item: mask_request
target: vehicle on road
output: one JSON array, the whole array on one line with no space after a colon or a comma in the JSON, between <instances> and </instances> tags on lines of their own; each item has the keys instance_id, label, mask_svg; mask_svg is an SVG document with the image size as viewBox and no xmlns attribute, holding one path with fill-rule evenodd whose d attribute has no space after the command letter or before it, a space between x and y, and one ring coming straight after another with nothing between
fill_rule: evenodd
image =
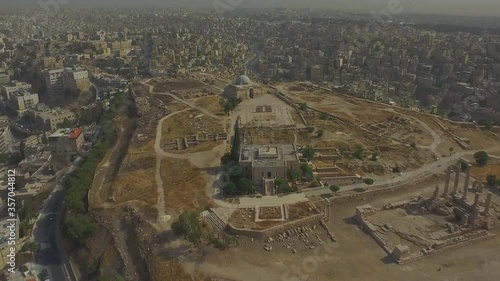
<instances>
[{"instance_id":1,"label":"vehicle on road","mask_svg":"<svg viewBox=\"0 0 500 281\"><path fill-rule=\"evenodd\" d=\"M45 281L50 281L49 275L47 270L45 269L43 269L40 274L40 280Z\"/></svg>"}]
</instances>

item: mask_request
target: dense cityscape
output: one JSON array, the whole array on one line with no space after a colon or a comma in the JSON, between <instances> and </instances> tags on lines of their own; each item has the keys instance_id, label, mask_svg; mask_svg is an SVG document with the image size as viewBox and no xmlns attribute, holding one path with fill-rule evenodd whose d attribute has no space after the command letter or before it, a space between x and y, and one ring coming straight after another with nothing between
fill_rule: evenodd
<instances>
[{"instance_id":1,"label":"dense cityscape","mask_svg":"<svg viewBox=\"0 0 500 281\"><path fill-rule=\"evenodd\" d=\"M62 9L51 14L42 9L2 8L0 12L0 207L0 267L4 268L3 281L139 280L400 280L406 273L401 268L386 269L388 263L409 263L416 268L409 280L496 280L500 256L490 252L482 269L460 269L463 261L453 261L453 252L438 253L482 241L459 250L463 259L478 259L480 249L498 247L497 228L500 214L500 150L500 18L414 14L358 13L313 9L179 9L145 6L133 8ZM361 258L367 269L358 271L347 263ZM354 251L354 258L340 263L339 258ZM314 260L314 269L306 267L308 256ZM370 254L358 257L364 246Z\"/></svg>"}]
</instances>

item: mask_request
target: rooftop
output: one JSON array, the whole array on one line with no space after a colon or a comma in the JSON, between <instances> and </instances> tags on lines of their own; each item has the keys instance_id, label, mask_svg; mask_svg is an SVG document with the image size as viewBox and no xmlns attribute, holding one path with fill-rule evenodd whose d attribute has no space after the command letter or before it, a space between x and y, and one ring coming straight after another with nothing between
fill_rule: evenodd
<instances>
[{"instance_id":1,"label":"rooftop","mask_svg":"<svg viewBox=\"0 0 500 281\"><path fill-rule=\"evenodd\" d=\"M285 165L284 162L298 160L295 147L293 144L272 144L267 145L243 145L240 154L240 162L253 162L253 166L269 166L267 165L280 166Z\"/></svg>"}]
</instances>

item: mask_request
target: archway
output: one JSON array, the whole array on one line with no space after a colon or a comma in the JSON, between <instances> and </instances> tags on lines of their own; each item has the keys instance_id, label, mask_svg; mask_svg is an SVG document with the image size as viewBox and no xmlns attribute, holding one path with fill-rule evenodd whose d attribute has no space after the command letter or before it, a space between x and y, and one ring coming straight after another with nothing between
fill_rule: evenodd
<instances>
[{"instance_id":1,"label":"archway","mask_svg":"<svg viewBox=\"0 0 500 281\"><path fill-rule=\"evenodd\" d=\"M253 99L255 96L255 92L254 88L250 88L249 91L249 95L250 99Z\"/></svg>"}]
</instances>

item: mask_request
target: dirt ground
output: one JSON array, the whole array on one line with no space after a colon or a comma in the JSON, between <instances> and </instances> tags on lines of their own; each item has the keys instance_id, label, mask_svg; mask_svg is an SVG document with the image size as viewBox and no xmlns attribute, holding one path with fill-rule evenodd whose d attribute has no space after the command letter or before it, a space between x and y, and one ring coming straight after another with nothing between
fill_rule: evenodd
<instances>
[{"instance_id":1,"label":"dirt ground","mask_svg":"<svg viewBox=\"0 0 500 281\"><path fill-rule=\"evenodd\" d=\"M225 116L224 110L222 106L221 107L220 102L222 98L219 96L207 96L209 97L204 97L197 100L196 99L195 105L204 109L215 115L221 116Z\"/></svg>"},{"instance_id":2,"label":"dirt ground","mask_svg":"<svg viewBox=\"0 0 500 281\"><path fill-rule=\"evenodd\" d=\"M442 182L430 183L425 188L396 192L387 196L366 201L337 206L332 206L331 213L333 218L329 225L337 240L335 243L328 243L328 248L320 248L319 253L309 252L300 252L292 254L279 248L279 251L266 252L260 247L244 245L219 254L215 254L205 257L199 268L208 272L223 272L225 276L241 280L260 280L264 281L287 280L343 281L347 280L364 281L409 280L414 281L429 280L433 281L454 280L464 281L479 280L495 281L500 274L500 254L497 250L500 246L500 235L493 239L450 251L404 265L396 265L372 238L361 230L352 218L356 206L369 203L375 206L380 206L398 200L407 199L411 196L416 196L423 192L427 196L431 194L434 186Z\"/></svg>"},{"instance_id":3,"label":"dirt ground","mask_svg":"<svg viewBox=\"0 0 500 281\"><path fill-rule=\"evenodd\" d=\"M161 165L161 176L163 181L163 185L165 189L165 204L170 213L176 213L187 209L192 210L196 209L201 210L211 203L209 199L206 195L206 190L207 180L205 175L201 170L190 163L189 160L184 159L164 158Z\"/></svg>"},{"instance_id":4,"label":"dirt ground","mask_svg":"<svg viewBox=\"0 0 500 281\"><path fill-rule=\"evenodd\" d=\"M490 160L488 164L485 166L481 167L477 165L474 163L471 169L471 176L476 179L481 181L486 182L486 177L489 175L494 175L498 177L496 178L500 178L500 161L498 160Z\"/></svg>"},{"instance_id":5,"label":"dirt ground","mask_svg":"<svg viewBox=\"0 0 500 281\"><path fill-rule=\"evenodd\" d=\"M149 84L153 86L153 91L156 92L169 92L175 90L184 90L197 89L205 87L205 85L199 81L197 80L175 80L171 81L159 79L153 79Z\"/></svg>"},{"instance_id":6,"label":"dirt ground","mask_svg":"<svg viewBox=\"0 0 500 281\"><path fill-rule=\"evenodd\" d=\"M187 135L195 135L202 132L211 133L219 133L224 131L221 122L213 117L207 116L195 109L191 109L172 116L166 119L163 124L161 144L163 145L173 139L185 137Z\"/></svg>"}]
</instances>

